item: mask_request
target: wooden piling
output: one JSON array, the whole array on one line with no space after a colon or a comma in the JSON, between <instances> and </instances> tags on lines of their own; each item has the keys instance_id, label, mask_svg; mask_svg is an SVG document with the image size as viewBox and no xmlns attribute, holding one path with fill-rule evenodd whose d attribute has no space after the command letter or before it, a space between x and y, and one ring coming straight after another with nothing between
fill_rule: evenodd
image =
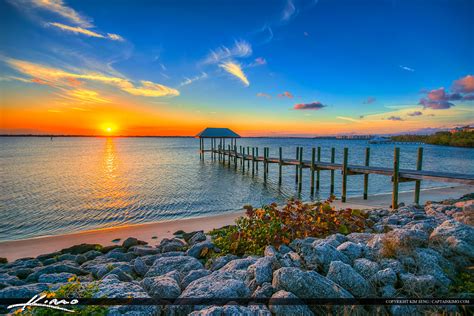
<instances>
[{"instance_id":1,"label":"wooden piling","mask_svg":"<svg viewBox=\"0 0 474 316\"><path fill-rule=\"evenodd\" d=\"M244 174L245 170L245 147L242 147L242 153L241 151L242 157L242 171Z\"/></svg>"},{"instance_id":2,"label":"wooden piling","mask_svg":"<svg viewBox=\"0 0 474 316\"><path fill-rule=\"evenodd\" d=\"M295 183L298 183L298 166L296 163L295 168ZM296 147L296 160L299 161L299 147Z\"/></svg>"},{"instance_id":3,"label":"wooden piling","mask_svg":"<svg viewBox=\"0 0 474 316\"><path fill-rule=\"evenodd\" d=\"M316 190L319 191L320 189L320 169L318 168L316 168ZM317 162L319 163L321 160L321 147L318 146L317 149Z\"/></svg>"},{"instance_id":4,"label":"wooden piling","mask_svg":"<svg viewBox=\"0 0 474 316\"><path fill-rule=\"evenodd\" d=\"M347 175L348 155L348 148L346 147L343 152L343 160L342 179L342 193L341 200L342 202L346 202L347 186Z\"/></svg>"},{"instance_id":5,"label":"wooden piling","mask_svg":"<svg viewBox=\"0 0 474 316\"><path fill-rule=\"evenodd\" d=\"M267 163L267 149L268 148L264 147L264 154L263 159L264 159L263 163L264 175L264 181L266 184L267 180L267 167L266 169Z\"/></svg>"},{"instance_id":6,"label":"wooden piling","mask_svg":"<svg viewBox=\"0 0 474 316\"><path fill-rule=\"evenodd\" d=\"M396 147L394 150L393 172L392 181L393 185L392 194L392 208L394 209L398 208L398 201L399 181L399 166L400 152L400 148Z\"/></svg>"},{"instance_id":7,"label":"wooden piling","mask_svg":"<svg viewBox=\"0 0 474 316\"><path fill-rule=\"evenodd\" d=\"M279 179L278 184L281 185L282 183L282 170L283 162L282 151L282 147L279 147Z\"/></svg>"},{"instance_id":8,"label":"wooden piling","mask_svg":"<svg viewBox=\"0 0 474 316\"><path fill-rule=\"evenodd\" d=\"M298 184L298 192L301 192L302 190L302 180L303 162L303 147L300 147L299 152L299 167Z\"/></svg>"},{"instance_id":9,"label":"wooden piling","mask_svg":"<svg viewBox=\"0 0 474 316\"><path fill-rule=\"evenodd\" d=\"M311 159L310 176L310 194L313 195L314 193L314 186L315 168L315 156L316 156L315 152L315 148L313 146L312 151Z\"/></svg>"},{"instance_id":10,"label":"wooden piling","mask_svg":"<svg viewBox=\"0 0 474 316\"><path fill-rule=\"evenodd\" d=\"M416 181L415 182L414 202L415 204L419 204L420 192L421 186L421 182L422 181L418 180ZM421 171L422 169L423 151L423 147L419 147L417 153L417 164L416 169L417 171Z\"/></svg>"},{"instance_id":11,"label":"wooden piling","mask_svg":"<svg viewBox=\"0 0 474 316\"><path fill-rule=\"evenodd\" d=\"M330 194L331 196L334 195L334 190L335 174L335 170L330 170ZM335 149L333 146L331 149L331 163L335 163Z\"/></svg>"},{"instance_id":12,"label":"wooden piling","mask_svg":"<svg viewBox=\"0 0 474 316\"><path fill-rule=\"evenodd\" d=\"M231 145L228 145L228 168L230 168L231 164Z\"/></svg>"},{"instance_id":13,"label":"wooden piling","mask_svg":"<svg viewBox=\"0 0 474 316\"><path fill-rule=\"evenodd\" d=\"M259 163L259 162L260 161L256 160L256 164L255 168L256 166L256 170L258 173ZM256 156L259 157L259 152L258 154L259 150L257 149L259 149L257 146L255 152L256 152Z\"/></svg>"},{"instance_id":14,"label":"wooden piling","mask_svg":"<svg viewBox=\"0 0 474 316\"><path fill-rule=\"evenodd\" d=\"M247 157L247 168L249 171L250 167L250 157ZM251 147L247 146L247 155L250 156L250 148Z\"/></svg>"},{"instance_id":15,"label":"wooden piling","mask_svg":"<svg viewBox=\"0 0 474 316\"><path fill-rule=\"evenodd\" d=\"M269 157L269 147L265 147L267 148L267 154L266 158L267 156L267 162L266 167L267 177L268 175L269 169L269 165L268 161Z\"/></svg>"},{"instance_id":16,"label":"wooden piling","mask_svg":"<svg viewBox=\"0 0 474 316\"><path fill-rule=\"evenodd\" d=\"M368 196L368 188L369 178L369 174L364 174L363 197L364 200L367 200ZM370 149L368 146L365 151L365 166L369 166L370 156Z\"/></svg>"},{"instance_id":17,"label":"wooden piling","mask_svg":"<svg viewBox=\"0 0 474 316\"><path fill-rule=\"evenodd\" d=\"M234 143L234 168L236 171L237 167L237 147Z\"/></svg>"}]
</instances>

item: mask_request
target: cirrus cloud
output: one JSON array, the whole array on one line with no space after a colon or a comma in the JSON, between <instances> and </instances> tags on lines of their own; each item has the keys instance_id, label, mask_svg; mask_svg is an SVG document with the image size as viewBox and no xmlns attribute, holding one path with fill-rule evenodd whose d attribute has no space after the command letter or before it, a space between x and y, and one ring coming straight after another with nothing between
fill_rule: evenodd
<instances>
[{"instance_id":1,"label":"cirrus cloud","mask_svg":"<svg viewBox=\"0 0 474 316\"><path fill-rule=\"evenodd\" d=\"M91 37L102 38L106 39L105 38L118 41L123 41L124 39L120 36L116 34L108 33L107 35L103 35L93 31L79 27L71 26L60 23L54 22L51 23L48 23L48 25L53 26L63 31L71 32L75 34L80 34L85 35Z\"/></svg>"},{"instance_id":2,"label":"cirrus cloud","mask_svg":"<svg viewBox=\"0 0 474 316\"><path fill-rule=\"evenodd\" d=\"M319 110L327 106L318 101L314 101L316 102L295 104L294 107L295 110Z\"/></svg>"},{"instance_id":3,"label":"cirrus cloud","mask_svg":"<svg viewBox=\"0 0 474 316\"><path fill-rule=\"evenodd\" d=\"M386 120L397 121L403 121L403 119L399 116L389 116L391 117L387 117Z\"/></svg>"},{"instance_id":4,"label":"cirrus cloud","mask_svg":"<svg viewBox=\"0 0 474 316\"><path fill-rule=\"evenodd\" d=\"M251 45L247 42L243 40L238 41L236 40L233 46L229 48L225 46L222 46L216 49L211 51L205 59L204 58L203 64L215 64L235 58L242 58L250 56L252 53L252 49Z\"/></svg>"},{"instance_id":5,"label":"cirrus cloud","mask_svg":"<svg viewBox=\"0 0 474 316\"><path fill-rule=\"evenodd\" d=\"M249 86L250 84L240 65L238 63L234 62L226 62L218 65L220 67L229 73L242 81L245 85L245 86Z\"/></svg>"}]
</instances>

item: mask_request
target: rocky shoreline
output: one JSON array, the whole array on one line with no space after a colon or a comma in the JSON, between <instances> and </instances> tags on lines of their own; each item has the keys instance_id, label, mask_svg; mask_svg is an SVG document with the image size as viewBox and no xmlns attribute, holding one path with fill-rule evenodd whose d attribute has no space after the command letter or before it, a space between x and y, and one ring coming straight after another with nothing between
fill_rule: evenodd
<instances>
[{"instance_id":1,"label":"rocky shoreline","mask_svg":"<svg viewBox=\"0 0 474 316\"><path fill-rule=\"evenodd\" d=\"M131 237L118 246L103 247L99 245L82 244L57 252L0 264L0 298L30 298L44 291L54 291L71 282L80 282L81 286L94 285L93 298L150 298L185 299L189 298L270 299L268 304L235 305L231 302L223 306L134 305L108 307L108 315L188 315L233 315L237 314L256 315L311 315L325 312L378 313L395 315L442 311L464 313L463 307L453 305L440 307L400 305L386 306L341 306L325 307L271 304L279 299L332 298L448 298L454 295L458 298L472 298L473 292L452 292L461 272L471 276L474 259L474 194L459 199L428 203L424 206L410 205L394 210L385 209L363 210L373 225L363 233L334 234L324 238L297 239L276 249L268 245L263 256L238 257L230 254L208 258L209 251L220 252L203 231L189 233L177 232L176 238L163 240L154 247Z\"/></svg>"}]
</instances>

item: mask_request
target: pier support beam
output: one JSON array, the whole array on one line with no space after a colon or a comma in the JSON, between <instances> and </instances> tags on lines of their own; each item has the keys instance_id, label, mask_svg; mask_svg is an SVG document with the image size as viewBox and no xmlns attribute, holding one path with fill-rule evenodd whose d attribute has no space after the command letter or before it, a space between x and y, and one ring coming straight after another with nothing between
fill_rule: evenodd
<instances>
[{"instance_id":1,"label":"pier support beam","mask_svg":"<svg viewBox=\"0 0 474 316\"><path fill-rule=\"evenodd\" d=\"M421 181L417 180L415 183L414 202L415 204L419 204L420 193L421 185ZM421 171L422 169L423 152L423 148L421 147L419 147L417 153L417 163L416 170Z\"/></svg>"},{"instance_id":2,"label":"pier support beam","mask_svg":"<svg viewBox=\"0 0 474 316\"><path fill-rule=\"evenodd\" d=\"M282 183L282 170L283 162L282 151L282 147L279 147L279 179L278 184L281 185Z\"/></svg>"},{"instance_id":3,"label":"pier support beam","mask_svg":"<svg viewBox=\"0 0 474 316\"><path fill-rule=\"evenodd\" d=\"M347 186L347 176L348 172L347 168L348 162L348 148L344 148L343 155L343 161L342 180L342 193L341 200L342 202L346 202Z\"/></svg>"},{"instance_id":4,"label":"pier support beam","mask_svg":"<svg viewBox=\"0 0 474 316\"><path fill-rule=\"evenodd\" d=\"M264 147L264 154L263 158L264 158L263 164L264 174L264 181L266 184L267 180L267 160L268 156L267 149L268 148Z\"/></svg>"},{"instance_id":5,"label":"pier support beam","mask_svg":"<svg viewBox=\"0 0 474 316\"><path fill-rule=\"evenodd\" d=\"M252 147L252 176L254 176L255 172L255 147Z\"/></svg>"},{"instance_id":6,"label":"pier support beam","mask_svg":"<svg viewBox=\"0 0 474 316\"><path fill-rule=\"evenodd\" d=\"M298 165L296 165L295 168L295 182L297 185L298 181ZM299 147L296 147L296 159L298 162L299 158Z\"/></svg>"},{"instance_id":7,"label":"pier support beam","mask_svg":"<svg viewBox=\"0 0 474 316\"><path fill-rule=\"evenodd\" d=\"M331 196L334 195L334 191L335 175L335 170L330 170L330 194ZM335 149L333 146L331 149L331 163L335 163Z\"/></svg>"},{"instance_id":8,"label":"pier support beam","mask_svg":"<svg viewBox=\"0 0 474 316\"><path fill-rule=\"evenodd\" d=\"M363 199L366 200L367 200L368 196L368 188L369 178L369 174L364 174ZM369 166L370 154L370 149L371 148L367 147L365 153L365 166Z\"/></svg>"},{"instance_id":9,"label":"pier support beam","mask_svg":"<svg viewBox=\"0 0 474 316\"><path fill-rule=\"evenodd\" d=\"M312 149L311 161L310 174L310 194L313 195L314 193L315 172L315 162L316 154L314 146Z\"/></svg>"},{"instance_id":10,"label":"pier support beam","mask_svg":"<svg viewBox=\"0 0 474 316\"><path fill-rule=\"evenodd\" d=\"M258 171L259 166L259 162L257 159L256 161L256 166L255 166L257 173ZM257 149L259 149L257 146L255 152L258 159L259 155L259 152L258 154L259 150Z\"/></svg>"},{"instance_id":11,"label":"pier support beam","mask_svg":"<svg viewBox=\"0 0 474 316\"><path fill-rule=\"evenodd\" d=\"M301 192L302 190L302 181L303 163L303 147L300 147L299 150L299 166L298 183L298 192Z\"/></svg>"},{"instance_id":12,"label":"pier support beam","mask_svg":"<svg viewBox=\"0 0 474 316\"><path fill-rule=\"evenodd\" d=\"M393 185L392 196L392 209L394 209L398 208L398 201L399 181L399 164L400 152L400 148L396 147L394 150L393 172L392 181Z\"/></svg>"},{"instance_id":13,"label":"pier support beam","mask_svg":"<svg viewBox=\"0 0 474 316\"><path fill-rule=\"evenodd\" d=\"M320 169L318 168L316 168L316 190L319 191L320 189ZM321 147L318 146L317 149L317 162L319 163L321 160Z\"/></svg>"}]
</instances>

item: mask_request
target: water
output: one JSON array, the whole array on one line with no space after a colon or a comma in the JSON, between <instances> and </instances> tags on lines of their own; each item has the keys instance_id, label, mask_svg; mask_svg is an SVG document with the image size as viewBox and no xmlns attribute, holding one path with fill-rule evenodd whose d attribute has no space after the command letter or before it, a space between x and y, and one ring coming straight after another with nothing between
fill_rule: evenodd
<instances>
[{"instance_id":1,"label":"water","mask_svg":"<svg viewBox=\"0 0 474 316\"><path fill-rule=\"evenodd\" d=\"M282 202L289 197L297 196L295 185L295 167L284 167L283 184L278 186L278 167L271 164L268 183L264 185L262 167L254 178L249 171L235 170L210 159L209 154L202 163L197 152L199 141L191 138L65 138L21 137L0 137L0 241L19 239L129 224L220 214L237 210L247 203L257 206L273 202ZM310 160L312 146L322 146L322 161L330 161L330 147L336 147L336 162L341 162L343 147L349 147L349 164L363 164L366 141L255 138L238 140L238 145L259 146L263 156L263 146L270 147L270 156L278 156L278 146L283 147L284 158L295 158L296 145L304 147L304 159ZM423 169L428 170L474 174L474 149L425 145ZM391 167L394 144L371 145L371 165ZM370 175L368 195L391 192L390 177ZM415 169L417 145L401 145L401 168ZM363 176L350 176L348 182L348 196L362 195ZM321 190L314 198L326 198L329 193L329 171L321 171ZM309 172L306 168L303 173L303 190L300 197L305 200L309 199ZM340 196L340 172L336 172L336 195ZM446 183L423 182L423 187L446 186ZM400 190L412 190L414 183L402 183Z\"/></svg>"}]
</instances>

